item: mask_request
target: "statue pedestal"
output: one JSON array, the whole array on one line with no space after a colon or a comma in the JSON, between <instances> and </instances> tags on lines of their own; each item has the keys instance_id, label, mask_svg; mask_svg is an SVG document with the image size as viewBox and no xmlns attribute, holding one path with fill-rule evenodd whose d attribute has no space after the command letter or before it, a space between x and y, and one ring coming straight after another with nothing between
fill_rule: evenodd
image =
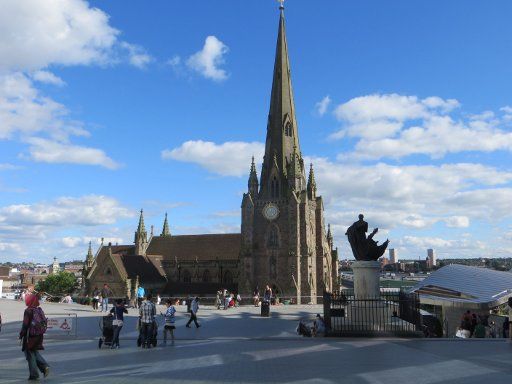
<instances>
[{"instance_id":1,"label":"statue pedestal","mask_svg":"<svg viewBox=\"0 0 512 384\"><path fill-rule=\"evenodd\" d=\"M373 299L380 299L380 273L381 267L379 261L356 261L352 264L354 287L354 295L356 300Z\"/></svg>"}]
</instances>

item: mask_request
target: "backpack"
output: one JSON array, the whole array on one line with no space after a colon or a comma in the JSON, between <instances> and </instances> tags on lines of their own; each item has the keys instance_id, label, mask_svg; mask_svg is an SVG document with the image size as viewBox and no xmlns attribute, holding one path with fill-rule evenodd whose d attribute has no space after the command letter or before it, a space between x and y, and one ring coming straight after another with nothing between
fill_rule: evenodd
<instances>
[{"instance_id":1,"label":"backpack","mask_svg":"<svg viewBox=\"0 0 512 384\"><path fill-rule=\"evenodd\" d=\"M38 336L42 335L46 333L47 327L47 320L43 311L40 307L32 309L32 319L29 328L29 336Z\"/></svg>"}]
</instances>

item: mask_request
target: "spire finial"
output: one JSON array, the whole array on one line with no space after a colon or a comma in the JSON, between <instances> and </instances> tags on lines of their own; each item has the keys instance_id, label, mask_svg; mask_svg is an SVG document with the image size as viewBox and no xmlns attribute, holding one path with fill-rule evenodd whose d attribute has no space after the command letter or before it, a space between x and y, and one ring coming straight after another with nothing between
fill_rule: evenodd
<instances>
[{"instance_id":1,"label":"spire finial","mask_svg":"<svg viewBox=\"0 0 512 384\"><path fill-rule=\"evenodd\" d=\"M280 5L279 9L282 10L284 10L284 4L285 0L277 0L280 4Z\"/></svg>"}]
</instances>

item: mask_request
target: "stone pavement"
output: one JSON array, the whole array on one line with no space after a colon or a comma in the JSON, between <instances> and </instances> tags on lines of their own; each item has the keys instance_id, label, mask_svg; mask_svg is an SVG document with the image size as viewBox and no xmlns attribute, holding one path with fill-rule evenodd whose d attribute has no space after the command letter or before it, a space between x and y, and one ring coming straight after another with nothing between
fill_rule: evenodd
<instances>
[{"instance_id":1,"label":"stone pavement","mask_svg":"<svg viewBox=\"0 0 512 384\"><path fill-rule=\"evenodd\" d=\"M313 318L315 313L321 310L321 306L288 306L272 307L272 318L261 318L256 307L244 307L222 311L208 307L200 309L199 318L203 327L188 329L183 326L187 319L181 306L178 323L176 345L146 350L139 349L134 345L136 312L132 309L121 335L121 350L98 349L99 315L84 306L46 303L43 307L48 314L72 311L79 314L78 338L47 338L43 355L51 365L52 373L44 382L55 383L179 383L367 383L397 384L413 382L423 384L445 383L450 384L462 383L467 384L491 381L495 383L509 383L512 378L512 345L503 340L462 340L382 339L314 339L298 337L294 332L299 318ZM25 381L28 371L17 340L17 334L23 308L23 304L0 300L0 309L5 323L0 336L0 383L16 383Z\"/></svg>"}]
</instances>

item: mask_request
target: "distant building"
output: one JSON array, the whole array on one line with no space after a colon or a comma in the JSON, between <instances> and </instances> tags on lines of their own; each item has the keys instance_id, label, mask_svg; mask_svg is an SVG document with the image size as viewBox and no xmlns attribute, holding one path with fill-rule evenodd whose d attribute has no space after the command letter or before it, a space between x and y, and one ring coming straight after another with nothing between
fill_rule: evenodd
<instances>
[{"instance_id":1,"label":"distant building","mask_svg":"<svg viewBox=\"0 0 512 384\"><path fill-rule=\"evenodd\" d=\"M396 249L392 248L390 249L389 250L389 259L391 264L396 264L398 261L398 257Z\"/></svg>"},{"instance_id":2,"label":"distant building","mask_svg":"<svg viewBox=\"0 0 512 384\"><path fill-rule=\"evenodd\" d=\"M51 267L51 274L55 274L59 272L60 272L61 269L56 257L54 257L54 261Z\"/></svg>"},{"instance_id":3,"label":"distant building","mask_svg":"<svg viewBox=\"0 0 512 384\"><path fill-rule=\"evenodd\" d=\"M434 250L432 249L428 249L427 252L427 263L430 268L435 267L437 264L437 258Z\"/></svg>"},{"instance_id":4,"label":"distant building","mask_svg":"<svg viewBox=\"0 0 512 384\"><path fill-rule=\"evenodd\" d=\"M417 292L420 296L421 305L428 305L435 308L435 313L440 313L442 322L444 326L444 334L448 337L453 337L459 326L461 317L467 310L477 314L487 316L490 310L506 303L512 295L512 275L508 272L496 271L491 269L453 264L443 267L434 272L411 289L411 292Z\"/></svg>"}]
</instances>

